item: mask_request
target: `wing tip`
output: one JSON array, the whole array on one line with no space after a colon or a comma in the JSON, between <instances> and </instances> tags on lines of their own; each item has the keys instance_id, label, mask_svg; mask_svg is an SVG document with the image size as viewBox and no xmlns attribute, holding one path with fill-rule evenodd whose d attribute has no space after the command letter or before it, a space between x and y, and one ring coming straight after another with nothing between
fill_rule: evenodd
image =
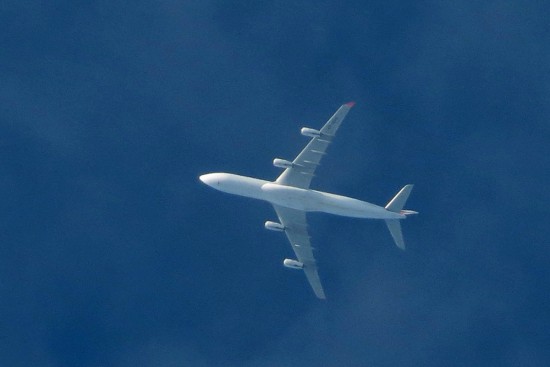
<instances>
[{"instance_id":1,"label":"wing tip","mask_svg":"<svg viewBox=\"0 0 550 367\"><path fill-rule=\"evenodd\" d=\"M354 106L356 103L357 102L351 101L347 103L344 104L350 108Z\"/></svg>"}]
</instances>

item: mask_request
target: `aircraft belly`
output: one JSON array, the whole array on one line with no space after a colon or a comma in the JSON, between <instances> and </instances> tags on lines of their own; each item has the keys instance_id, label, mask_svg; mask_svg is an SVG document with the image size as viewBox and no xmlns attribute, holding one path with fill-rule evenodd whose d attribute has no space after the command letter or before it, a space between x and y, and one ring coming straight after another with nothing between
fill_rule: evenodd
<instances>
[{"instance_id":1,"label":"aircraft belly","mask_svg":"<svg viewBox=\"0 0 550 367\"><path fill-rule=\"evenodd\" d=\"M321 211L336 215L360 218L387 219L401 219L401 215L388 211L384 208L374 204L359 200L339 195L314 191L318 194L321 205Z\"/></svg>"},{"instance_id":2,"label":"aircraft belly","mask_svg":"<svg viewBox=\"0 0 550 367\"><path fill-rule=\"evenodd\" d=\"M308 190L271 183L266 183L262 188L264 199L274 204L298 210L305 211L323 212L336 215L342 216L362 218L389 219L402 219L402 215L388 211L384 208L367 202L343 196L312 190Z\"/></svg>"},{"instance_id":3,"label":"aircraft belly","mask_svg":"<svg viewBox=\"0 0 550 367\"><path fill-rule=\"evenodd\" d=\"M268 183L262 186L262 190L264 194L264 199L274 204L293 209L304 211L317 211L318 207L318 203L313 196L311 191L287 186L270 183Z\"/></svg>"}]
</instances>

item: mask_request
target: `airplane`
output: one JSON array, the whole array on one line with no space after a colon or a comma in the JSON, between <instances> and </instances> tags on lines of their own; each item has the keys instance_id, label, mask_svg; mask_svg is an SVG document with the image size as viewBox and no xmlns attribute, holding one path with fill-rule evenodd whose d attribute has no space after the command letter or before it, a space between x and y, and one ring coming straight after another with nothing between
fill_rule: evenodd
<instances>
[{"instance_id":1,"label":"airplane","mask_svg":"<svg viewBox=\"0 0 550 367\"><path fill-rule=\"evenodd\" d=\"M341 216L384 220L397 247L404 251L405 247L400 221L418 212L403 209L413 187L412 184L405 185L385 207L348 197L310 189L310 185L316 169L345 117L356 102L350 102L342 105L320 130L305 127L301 129L301 134L312 139L292 162L278 158L273 159L273 165L284 170L274 182L255 178L226 173L211 173L202 175L198 178L208 186L223 192L265 201L272 204L280 222L266 221L264 225L266 229L285 233L298 260L284 258L283 265L288 268L303 270L316 296L320 299L327 299L322 286L307 229L306 212L322 212Z\"/></svg>"}]
</instances>

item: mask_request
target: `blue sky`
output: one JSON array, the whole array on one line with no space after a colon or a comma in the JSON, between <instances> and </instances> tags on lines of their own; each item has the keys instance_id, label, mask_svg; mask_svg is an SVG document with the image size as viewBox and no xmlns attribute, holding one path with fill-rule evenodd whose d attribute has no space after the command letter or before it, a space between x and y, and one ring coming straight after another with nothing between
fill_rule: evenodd
<instances>
[{"instance_id":1,"label":"blue sky","mask_svg":"<svg viewBox=\"0 0 550 367\"><path fill-rule=\"evenodd\" d=\"M5 1L0 11L0 189L2 193L0 229L0 364L8 366L354 366L425 365L548 366L550 313L549 186L550 148L550 55L548 5L541 1L417 1L323 1L233 2L227 1L122 1L71 2ZM276 219L270 205L217 193L197 181L201 173L224 171L274 180L279 171L270 164L274 157L292 159L307 141L298 133L301 126L320 127L342 102L356 100L312 187L384 205L404 183L416 183L408 205L422 214L403 223L408 251L398 251L382 223L315 214L310 216L311 230L329 300L317 301L302 274L282 268L282 260L293 255L285 237L263 230L263 221Z\"/></svg>"}]
</instances>

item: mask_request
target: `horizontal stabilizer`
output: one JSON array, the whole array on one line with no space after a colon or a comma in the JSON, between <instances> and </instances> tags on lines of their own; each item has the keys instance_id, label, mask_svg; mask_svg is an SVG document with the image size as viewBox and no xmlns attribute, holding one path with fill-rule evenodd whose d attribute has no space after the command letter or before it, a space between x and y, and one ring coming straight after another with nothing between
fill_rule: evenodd
<instances>
[{"instance_id":1,"label":"horizontal stabilizer","mask_svg":"<svg viewBox=\"0 0 550 367\"><path fill-rule=\"evenodd\" d=\"M386 206L385 209L389 211L401 214L405 216L413 215L418 213L414 211L410 210L402 210L412 190L413 186L412 183L404 186ZM405 250L405 245L402 233L400 219L395 219L393 220L385 220L387 226L396 244L400 249Z\"/></svg>"},{"instance_id":2,"label":"horizontal stabilizer","mask_svg":"<svg viewBox=\"0 0 550 367\"><path fill-rule=\"evenodd\" d=\"M401 229L401 225L400 220L385 220L387 226L395 242L395 243L400 249L405 250L405 245Z\"/></svg>"},{"instance_id":3,"label":"horizontal stabilizer","mask_svg":"<svg viewBox=\"0 0 550 367\"><path fill-rule=\"evenodd\" d=\"M385 208L390 211L398 213L402 210L411 192L414 185L410 184L409 184L405 186L404 186L392 200L387 204Z\"/></svg>"}]
</instances>

